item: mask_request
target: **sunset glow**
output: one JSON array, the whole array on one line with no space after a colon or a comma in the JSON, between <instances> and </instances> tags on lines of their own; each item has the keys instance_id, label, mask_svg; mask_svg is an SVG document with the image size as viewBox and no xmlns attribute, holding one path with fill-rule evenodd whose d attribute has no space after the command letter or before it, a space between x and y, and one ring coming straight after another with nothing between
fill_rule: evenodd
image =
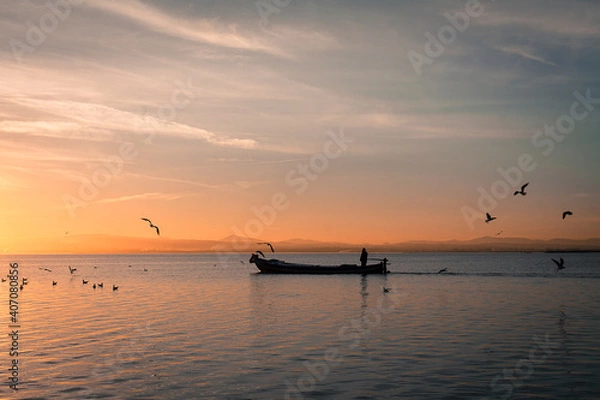
<instances>
[{"instance_id":1,"label":"sunset glow","mask_svg":"<svg viewBox=\"0 0 600 400\"><path fill-rule=\"evenodd\" d=\"M94 251L91 235L115 236L135 244L136 239L171 240L216 240L235 235L278 241L297 238L362 245L422 240L462 240L497 235L538 240L600 238L600 101L599 4L585 1L444 1L292 2L267 14L252 1L74 1L62 0L46 2L7 2L0 4L3 46L0 50L0 251L6 253ZM141 218L148 217L160 228L160 237ZM528 181L527 196L512 194ZM498 219L484 224L485 211ZM574 214L562 220L564 210Z\"/></svg>"}]
</instances>

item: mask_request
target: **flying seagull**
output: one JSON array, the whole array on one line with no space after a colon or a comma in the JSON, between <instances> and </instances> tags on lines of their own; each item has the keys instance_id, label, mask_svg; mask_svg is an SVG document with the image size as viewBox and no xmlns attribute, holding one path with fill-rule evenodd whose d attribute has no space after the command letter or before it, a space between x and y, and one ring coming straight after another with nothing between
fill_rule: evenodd
<instances>
[{"instance_id":1,"label":"flying seagull","mask_svg":"<svg viewBox=\"0 0 600 400\"><path fill-rule=\"evenodd\" d=\"M155 226L148 218L141 218L142 220L147 221L150 225L150 227L155 229L158 236L160 236L160 232L159 227Z\"/></svg>"},{"instance_id":2,"label":"flying seagull","mask_svg":"<svg viewBox=\"0 0 600 400\"><path fill-rule=\"evenodd\" d=\"M440 270L439 269L438 274L442 273L447 272L447 268L444 268Z\"/></svg>"},{"instance_id":3,"label":"flying seagull","mask_svg":"<svg viewBox=\"0 0 600 400\"><path fill-rule=\"evenodd\" d=\"M485 223L489 223L489 222L494 220L498 217L493 217L488 213L486 213L486 218Z\"/></svg>"},{"instance_id":4,"label":"flying seagull","mask_svg":"<svg viewBox=\"0 0 600 400\"><path fill-rule=\"evenodd\" d=\"M73 267L68 266L70 273L73 274L77 269L75 268L71 268Z\"/></svg>"},{"instance_id":5,"label":"flying seagull","mask_svg":"<svg viewBox=\"0 0 600 400\"><path fill-rule=\"evenodd\" d=\"M270 243L266 242L261 242L256 244L263 245L268 245L270 248L272 252L274 252L274 248L273 247Z\"/></svg>"},{"instance_id":6,"label":"flying seagull","mask_svg":"<svg viewBox=\"0 0 600 400\"><path fill-rule=\"evenodd\" d=\"M565 216L570 216L574 214L572 212L567 210L568 211L564 211L562 214L562 218L563 220L567 217Z\"/></svg>"},{"instance_id":7,"label":"flying seagull","mask_svg":"<svg viewBox=\"0 0 600 400\"><path fill-rule=\"evenodd\" d=\"M524 196L528 193L524 191L526 190L525 189L529 184L529 182L528 182L521 186L521 187L520 191L515 191L513 195L515 196L519 194L523 195Z\"/></svg>"},{"instance_id":8,"label":"flying seagull","mask_svg":"<svg viewBox=\"0 0 600 400\"><path fill-rule=\"evenodd\" d=\"M560 270L565 268L564 264L564 260L561 256L560 261L558 261L553 258L552 257L552 261L556 264L557 268L556 272L558 272Z\"/></svg>"}]
</instances>

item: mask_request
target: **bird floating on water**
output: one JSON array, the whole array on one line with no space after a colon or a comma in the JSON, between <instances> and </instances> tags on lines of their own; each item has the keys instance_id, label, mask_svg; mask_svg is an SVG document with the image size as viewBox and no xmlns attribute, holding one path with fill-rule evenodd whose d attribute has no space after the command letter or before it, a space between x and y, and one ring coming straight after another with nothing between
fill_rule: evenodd
<instances>
[{"instance_id":1,"label":"bird floating on water","mask_svg":"<svg viewBox=\"0 0 600 400\"><path fill-rule=\"evenodd\" d=\"M383 287L383 292L386 293L390 292L390 289L386 287Z\"/></svg>"},{"instance_id":2,"label":"bird floating on water","mask_svg":"<svg viewBox=\"0 0 600 400\"><path fill-rule=\"evenodd\" d=\"M103 282L99 283L98 282L98 287L103 288Z\"/></svg>"},{"instance_id":3,"label":"bird floating on water","mask_svg":"<svg viewBox=\"0 0 600 400\"><path fill-rule=\"evenodd\" d=\"M88 284L89 280L83 280L82 278L82 284Z\"/></svg>"},{"instance_id":4,"label":"bird floating on water","mask_svg":"<svg viewBox=\"0 0 600 400\"><path fill-rule=\"evenodd\" d=\"M485 223L489 223L489 222L494 220L498 218L496 217L491 216L489 213L486 213L486 218Z\"/></svg>"},{"instance_id":5,"label":"bird floating on water","mask_svg":"<svg viewBox=\"0 0 600 400\"><path fill-rule=\"evenodd\" d=\"M56 281L52 281L52 285L55 286L56 286L58 282Z\"/></svg>"},{"instance_id":6,"label":"bird floating on water","mask_svg":"<svg viewBox=\"0 0 600 400\"><path fill-rule=\"evenodd\" d=\"M447 272L447 268L444 268L440 270L439 269L438 274L440 274L446 272Z\"/></svg>"},{"instance_id":7,"label":"bird floating on water","mask_svg":"<svg viewBox=\"0 0 600 400\"><path fill-rule=\"evenodd\" d=\"M119 286L113 285L112 290L114 291L118 290Z\"/></svg>"},{"instance_id":8,"label":"bird floating on water","mask_svg":"<svg viewBox=\"0 0 600 400\"><path fill-rule=\"evenodd\" d=\"M519 191L515 191L513 195L515 196L519 194L523 196L525 196L527 195L527 191L526 193L525 189L529 184L529 182L528 182L523 185L522 185L520 190Z\"/></svg>"},{"instance_id":9,"label":"bird floating on water","mask_svg":"<svg viewBox=\"0 0 600 400\"><path fill-rule=\"evenodd\" d=\"M270 248L272 252L274 252L274 248L273 247L270 243L266 242L260 242L256 244L263 245L268 245Z\"/></svg>"},{"instance_id":10,"label":"bird floating on water","mask_svg":"<svg viewBox=\"0 0 600 400\"><path fill-rule=\"evenodd\" d=\"M142 220L147 221L150 225L150 227L155 229L158 236L160 236L160 232L159 227L155 225L147 218L141 218Z\"/></svg>"},{"instance_id":11,"label":"bird floating on water","mask_svg":"<svg viewBox=\"0 0 600 400\"><path fill-rule=\"evenodd\" d=\"M560 261L558 261L553 258L552 257L552 261L556 264L557 267L556 272L565 268L564 264L564 260L561 256Z\"/></svg>"},{"instance_id":12,"label":"bird floating on water","mask_svg":"<svg viewBox=\"0 0 600 400\"><path fill-rule=\"evenodd\" d=\"M572 212L567 210L562 213L562 218L563 220L568 216L574 215L573 214Z\"/></svg>"}]
</instances>

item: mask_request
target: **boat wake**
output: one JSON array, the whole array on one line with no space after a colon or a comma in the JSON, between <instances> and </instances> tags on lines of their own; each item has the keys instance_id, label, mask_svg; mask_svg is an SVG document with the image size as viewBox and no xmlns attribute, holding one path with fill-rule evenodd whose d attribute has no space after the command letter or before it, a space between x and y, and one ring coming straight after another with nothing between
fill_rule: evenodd
<instances>
[{"instance_id":1,"label":"boat wake","mask_svg":"<svg viewBox=\"0 0 600 400\"><path fill-rule=\"evenodd\" d=\"M426 276L431 275L436 275L441 277L446 276L463 276L496 277L507 277L530 278L571 278L600 279L600 276L587 274L573 274L565 275L567 274L543 273L517 273L495 272L446 272L442 273L434 272L408 272L390 271L389 274L406 275L422 275Z\"/></svg>"}]
</instances>

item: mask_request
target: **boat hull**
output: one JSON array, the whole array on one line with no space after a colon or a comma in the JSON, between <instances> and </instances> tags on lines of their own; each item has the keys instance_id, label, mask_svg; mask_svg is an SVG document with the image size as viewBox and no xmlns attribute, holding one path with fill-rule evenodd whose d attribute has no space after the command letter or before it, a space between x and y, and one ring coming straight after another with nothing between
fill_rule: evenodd
<instances>
[{"instance_id":1,"label":"boat hull","mask_svg":"<svg viewBox=\"0 0 600 400\"><path fill-rule=\"evenodd\" d=\"M278 274L320 274L324 275L343 274L383 274L387 272L387 267L385 262L363 266L351 264L344 264L336 266L326 266L305 264L293 263L289 263L274 259L267 259L261 258L257 255L253 254L250 259L250 263L254 263L261 273Z\"/></svg>"}]
</instances>

